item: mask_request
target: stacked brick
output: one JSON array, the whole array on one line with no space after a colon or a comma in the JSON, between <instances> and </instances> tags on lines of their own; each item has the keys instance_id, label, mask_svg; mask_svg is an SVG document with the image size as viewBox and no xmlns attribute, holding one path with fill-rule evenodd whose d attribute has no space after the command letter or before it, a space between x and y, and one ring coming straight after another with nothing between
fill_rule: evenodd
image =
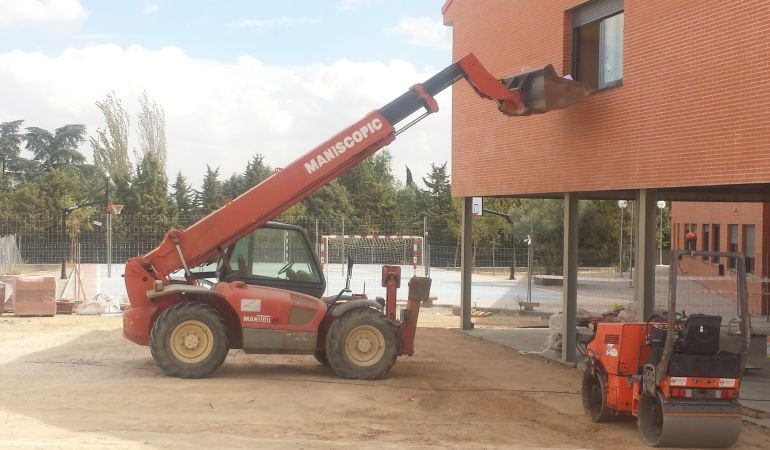
<instances>
[{"instance_id":1,"label":"stacked brick","mask_svg":"<svg viewBox=\"0 0 770 450\"><path fill-rule=\"evenodd\" d=\"M55 299L56 285L56 281L54 277L33 276L35 277L19 277L14 280L14 311L16 316L53 316L56 312L56 303Z\"/></svg>"}]
</instances>

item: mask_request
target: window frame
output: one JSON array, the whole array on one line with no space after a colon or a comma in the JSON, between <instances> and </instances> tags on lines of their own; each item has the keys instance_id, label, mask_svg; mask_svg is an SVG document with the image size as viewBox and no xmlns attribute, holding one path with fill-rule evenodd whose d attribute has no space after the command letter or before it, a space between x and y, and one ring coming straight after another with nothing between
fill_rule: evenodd
<instances>
[{"instance_id":1,"label":"window frame","mask_svg":"<svg viewBox=\"0 0 770 450\"><path fill-rule=\"evenodd\" d=\"M571 10L572 18L572 53L571 57L572 71L574 78L579 81L583 81L580 72L580 28L593 24L598 24L598 35L597 62L595 69L596 86L591 86L598 90L612 89L623 85L624 51L624 31L621 35L621 61L621 78L607 82L602 81L604 69L605 36L604 23L608 19L625 14L623 0L595 0L576 7ZM625 16L622 21L625 22Z\"/></svg>"}]
</instances>

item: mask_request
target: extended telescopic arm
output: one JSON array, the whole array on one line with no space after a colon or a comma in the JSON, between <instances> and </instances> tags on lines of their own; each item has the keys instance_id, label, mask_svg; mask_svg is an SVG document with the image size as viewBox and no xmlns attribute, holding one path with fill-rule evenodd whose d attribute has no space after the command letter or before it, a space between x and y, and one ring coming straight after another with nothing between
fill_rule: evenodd
<instances>
[{"instance_id":1,"label":"extended telescopic arm","mask_svg":"<svg viewBox=\"0 0 770 450\"><path fill-rule=\"evenodd\" d=\"M502 80L495 79L481 64L473 54L469 54L421 84L417 84L399 97L340 132L285 167L266 180L184 230L171 229L155 249L144 255L133 258L127 262L125 275L128 294L132 303L147 301L146 291L153 289L156 279L167 285L169 274L184 268L189 282L193 282L188 270L209 260L221 250L228 247L325 185L395 139L397 134L438 109L434 96L462 78L466 79L479 95L497 101L500 111L507 115L528 115L563 107L588 95L592 91L585 84L558 78L551 65ZM394 126L424 107L426 113L397 131Z\"/></svg>"}]
</instances>

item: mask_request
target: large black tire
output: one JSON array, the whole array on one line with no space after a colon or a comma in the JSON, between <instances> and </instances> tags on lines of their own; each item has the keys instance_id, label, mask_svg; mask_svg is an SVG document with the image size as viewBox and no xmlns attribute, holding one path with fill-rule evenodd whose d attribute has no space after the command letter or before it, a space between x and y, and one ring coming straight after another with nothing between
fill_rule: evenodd
<instances>
[{"instance_id":1,"label":"large black tire","mask_svg":"<svg viewBox=\"0 0 770 450\"><path fill-rule=\"evenodd\" d=\"M163 312L154 323L150 336L151 353L157 364L167 375L182 378L203 378L209 376L219 368L227 355L229 348L224 318L212 307L199 302L190 301L177 304Z\"/></svg>"},{"instance_id":2,"label":"large black tire","mask_svg":"<svg viewBox=\"0 0 770 450\"><path fill-rule=\"evenodd\" d=\"M347 312L335 320L330 327L326 340L326 354L329 364L338 376L351 379L375 379L383 377L391 369L397 357L396 330L393 324L380 312L371 308L359 308Z\"/></svg>"}]
</instances>

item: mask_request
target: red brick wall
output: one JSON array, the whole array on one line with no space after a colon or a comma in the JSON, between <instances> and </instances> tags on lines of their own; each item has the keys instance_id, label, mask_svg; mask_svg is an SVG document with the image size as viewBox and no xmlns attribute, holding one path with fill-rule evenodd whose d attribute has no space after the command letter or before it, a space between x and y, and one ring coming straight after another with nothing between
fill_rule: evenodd
<instances>
[{"instance_id":1,"label":"red brick wall","mask_svg":"<svg viewBox=\"0 0 770 450\"><path fill-rule=\"evenodd\" d=\"M720 0L676 1L625 0L624 86L599 92L569 109L535 117L509 118L501 115L489 101L479 99L464 82L456 83L453 93L452 191L454 196L535 194L541 193L770 182L770 78L769 38L770 34L770 3L762 0L724 1ZM473 51L492 73L500 77L518 72L521 68L553 63L559 73L570 72L569 41L571 32L565 11L584 2L576 0L449 0L444 9L445 22L452 25L454 59Z\"/></svg>"}]
</instances>

